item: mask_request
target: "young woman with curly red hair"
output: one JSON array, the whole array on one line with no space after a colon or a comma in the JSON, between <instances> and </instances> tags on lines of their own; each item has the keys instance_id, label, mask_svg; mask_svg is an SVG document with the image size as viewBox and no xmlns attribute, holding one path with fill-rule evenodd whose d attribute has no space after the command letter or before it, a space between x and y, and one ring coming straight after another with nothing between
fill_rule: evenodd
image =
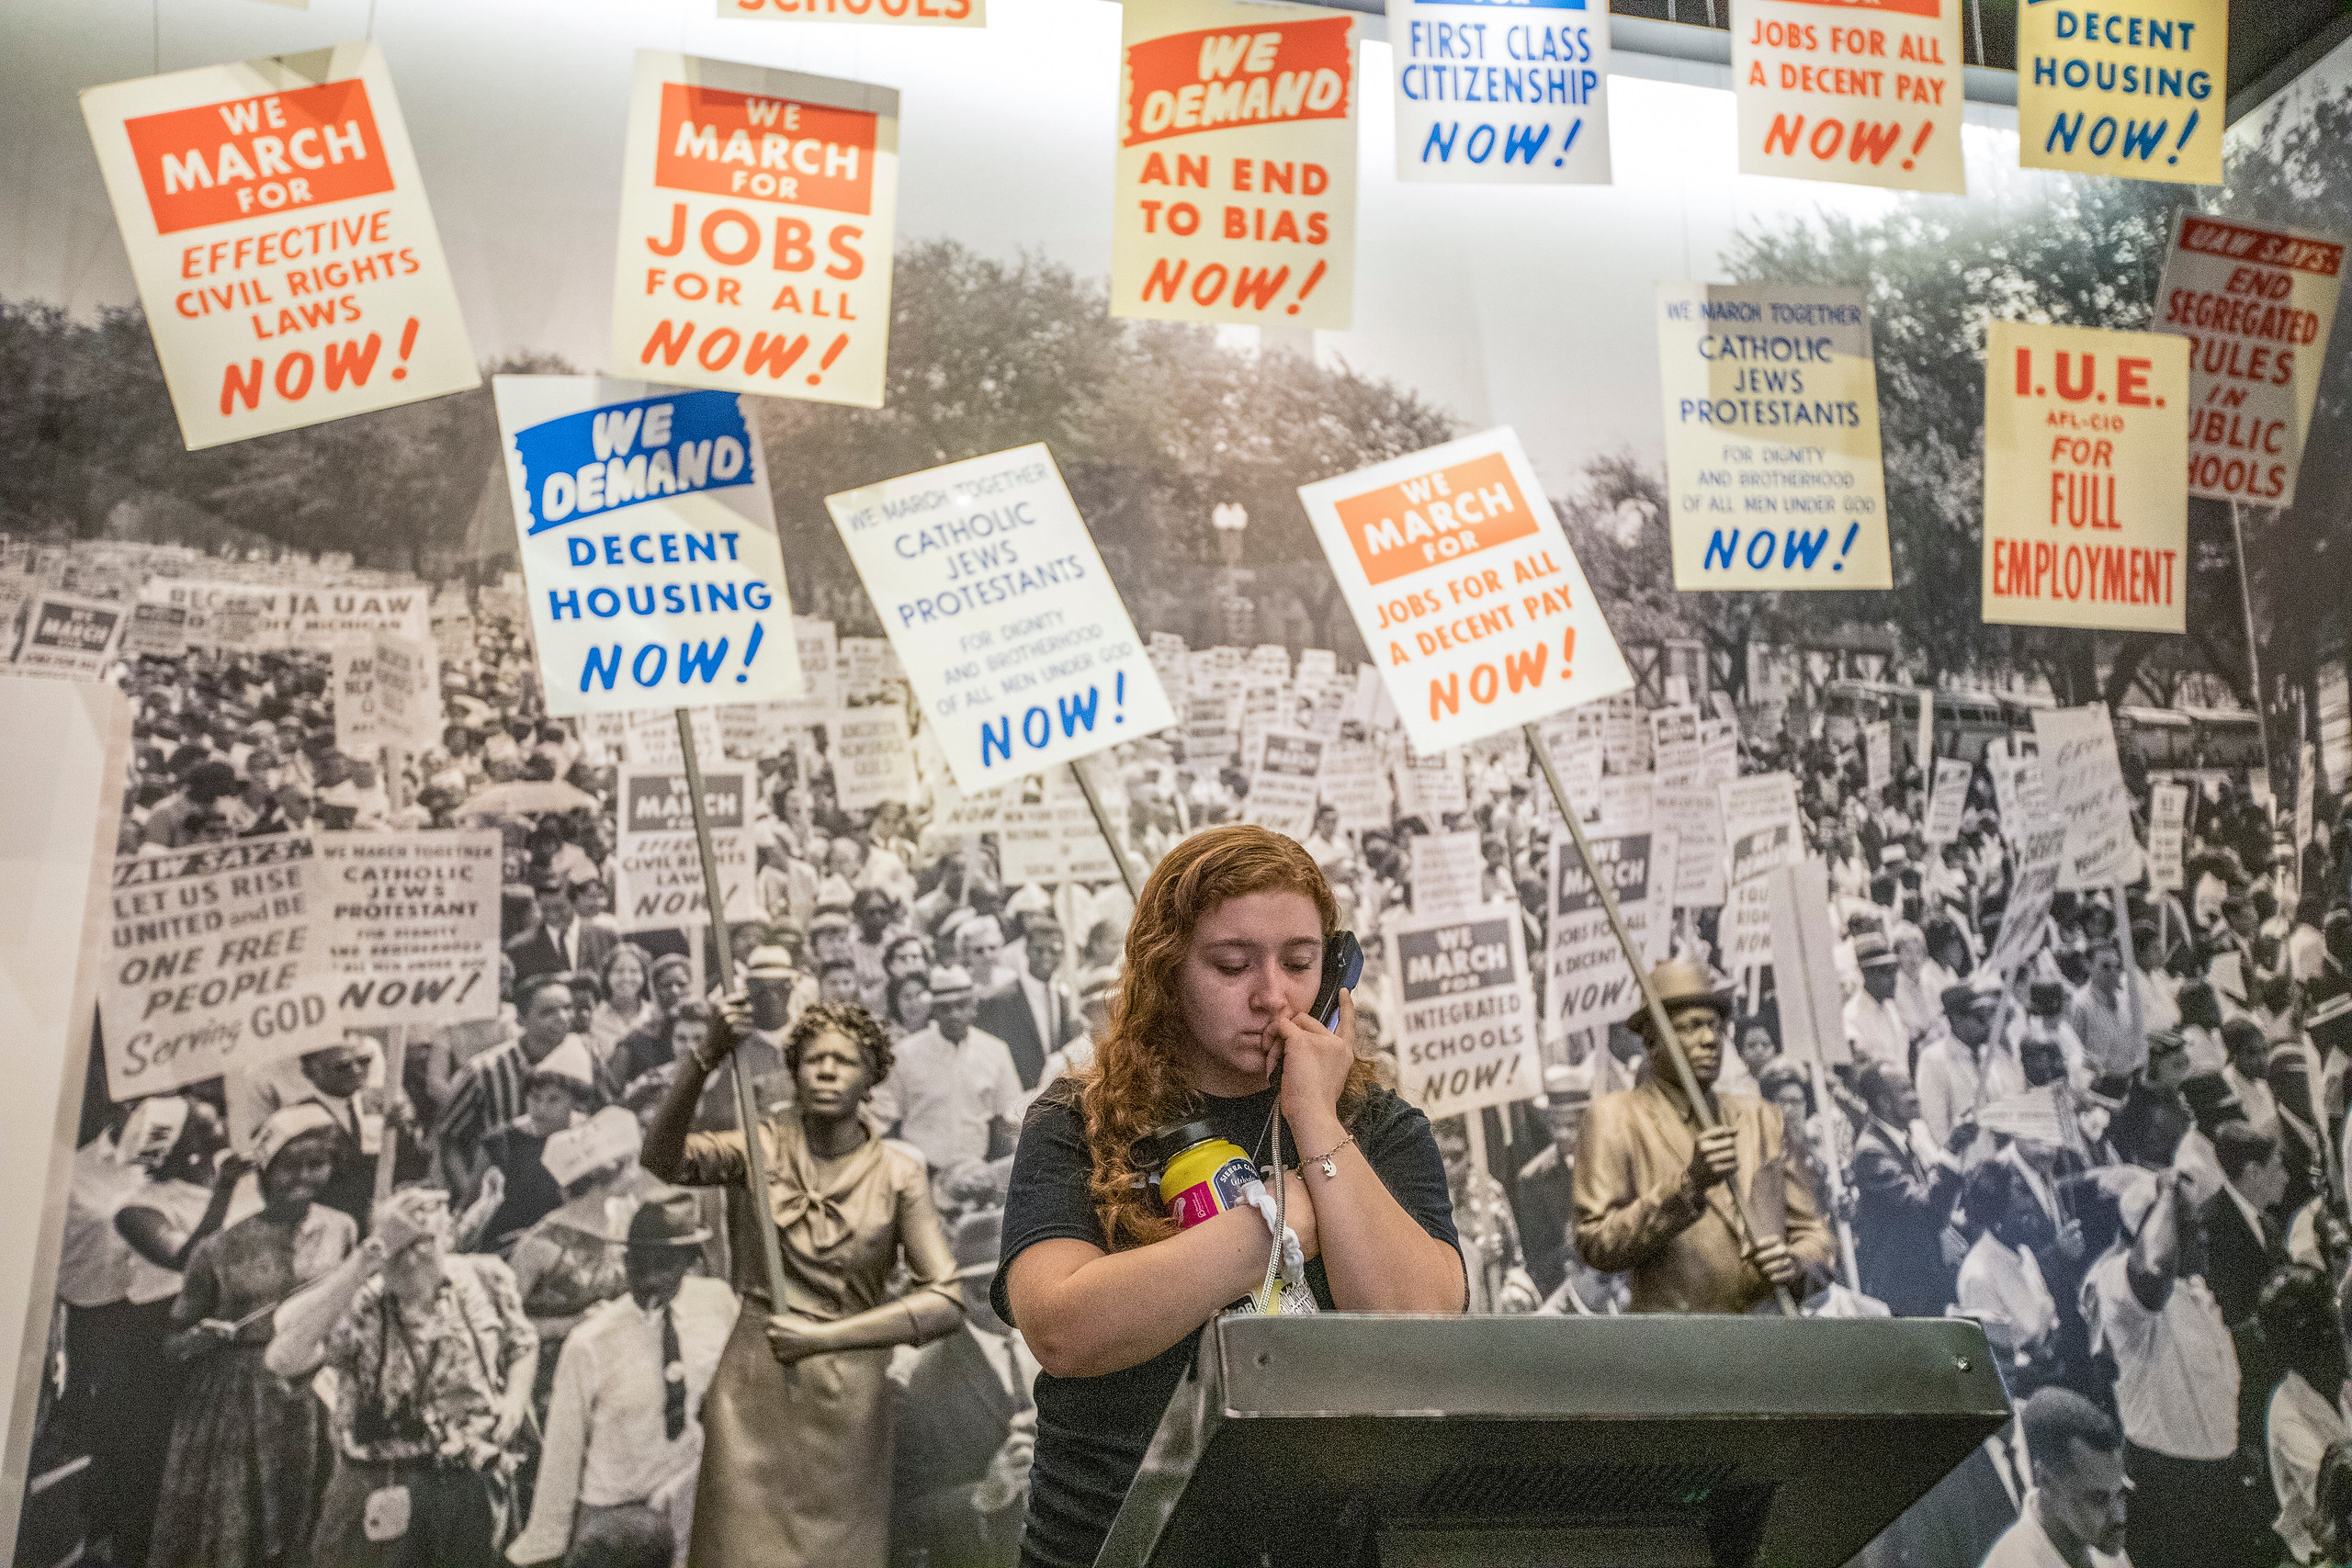
<instances>
[{"instance_id":1,"label":"young woman with curly red hair","mask_svg":"<svg viewBox=\"0 0 2352 1568\"><path fill-rule=\"evenodd\" d=\"M1287 1216L1308 1258L1307 1281L1323 1310L1458 1314L1467 1297L1442 1161L1425 1116L1382 1088L1353 1049L1354 1005L1344 996L1336 1033L1308 1016L1338 907L1317 864L1297 842L1253 826L1227 826L1185 838L1168 852L1143 891L1125 944L1125 971L1106 1038L1089 1069L1049 1089L1030 1111L1016 1153L992 1297L999 1314L1020 1327L1043 1370L1035 1388L1039 1427L1023 1557L1024 1568L1087 1568L1096 1554L1206 1322L1258 1287L1271 1244L1265 1219L1246 1205L1181 1231L1142 1184L1131 1151L1137 1139L1170 1122L1200 1119L1264 1164L1278 1111L1287 1174Z\"/></svg>"}]
</instances>

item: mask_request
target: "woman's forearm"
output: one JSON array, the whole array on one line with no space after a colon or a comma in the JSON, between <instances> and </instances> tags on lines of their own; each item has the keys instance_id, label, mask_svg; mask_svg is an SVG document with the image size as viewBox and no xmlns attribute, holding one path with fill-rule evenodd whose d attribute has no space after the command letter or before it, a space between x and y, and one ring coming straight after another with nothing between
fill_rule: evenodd
<instances>
[{"instance_id":1,"label":"woman's forearm","mask_svg":"<svg viewBox=\"0 0 2352 1568\"><path fill-rule=\"evenodd\" d=\"M1318 1244L1335 1304L1340 1311L1453 1314L1465 1310L1466 1284L1460 1253L1428 1234L1396 1200L1352 1141L1340 1144L1329 1160L1337 1174L1326 1177L1320 1158L1309 1157L1284 1179L1307 1185L1314 1208Z\"/></svg>"},{"instance_id":2,"label":"woman's forearm","mask_svg":"<svg viewBox=\"0 0 2352 1568\"><path fill-rule=\"evenodd\" d=\"M1017 1324L1041 1367L1059 1377L1097 1376L1138 1365L1184 1339L1223 1307L1253 1291L1261 1279L1271 1244L1265 1223L1255 1209L1240 1207L1149 1246L1106 1255L1084 1241L1038 1242L1015 1259L1008 1283Z\"/></svg>"},{"instance_id":3,"label":"woman's forearm","mask_svg":"<svg viewBox=\"0 0 2352 1568\"><path fill-rule=\"evenodd\" d=\"M645 1170L666 1181L675 1181L683 1162L685 1144L699 1105L707 1075L697 1052L679 1059L666 1094L644 1136L639 1160Z\"/></svg>"},{"instance_id":4,"label":"woman's forearm","mask_svg":"<svg viewBox=\"0 0 2352 1568\"><path fill-rule=\"evenodd\" d=\"M281 1309L285 1314L265 1354L265 1366L280 1378L295 1378L313 1371L323 1358L324 1340L343 1317L358 1291L380 1263L380 1246L371 1238L315 1284L298 1293Z\"/></svg>"},{"instance_id":5,"label":"woman's forearm","mask_svg":"<svg viewBox=\"0 0 2352 1568\"><path fill-rule=\"evenodd\" d=\"M926 1286L849 1317L816 1326L812 1335L823 1342L822 1353L930 1343L951 1333L966 1320L956 1285Z\"/></svg>"}]
</instances>

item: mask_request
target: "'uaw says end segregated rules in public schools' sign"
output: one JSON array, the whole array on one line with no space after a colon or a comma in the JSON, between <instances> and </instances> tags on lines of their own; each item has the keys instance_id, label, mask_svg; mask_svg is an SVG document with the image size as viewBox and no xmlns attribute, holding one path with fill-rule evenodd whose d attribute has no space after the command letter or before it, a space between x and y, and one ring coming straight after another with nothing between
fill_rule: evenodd
<instances>
[{"instance_id":1,"label":"'uaw says end segregated rules in public schools' sign","mask_svg":"<svg viewBox=\"0 0 2352 1568\"><path fill-rule=\"evenodd\" d=\"M1038 443L828 496L827 504L959 789L972 795L1170 727L1177 722L1172 705L1046 446Z\"/></svg>"},{"instance_id":2,"label":"'uaw says end segregated rules in public schools' sign","mask_svg":"<svg viewBox=\"0 0 2352 1568\"><path fill-rule=\"evenodd\" d=\"M1159 0L1124 7L1121 96L1114 171L1111 307L1114 317L1339 329L1351 324L1358 84L1351 16L1272 0Z\"/></svg>"},{"instance_id":3,"label":"'uaw says end segregated rules in public schools' sign","mask_svg":"<svg viewBox=\"0 0 2352 1568\"><path fill-rule=\"evenodd\" d=\"M1403 182L1609 184L1613 176L1608 135L1609 25L1605 0L1387 0L1388 36L1394 54L1396 176Z\"/></svg>"},{"instance_id":4,"label":"'uaw says end segregated rules in public schools' sign","mask_svg":"<svg viewBox=\"0 0 2352 1568\"><path fill-rule=\"evenodd\" d=\"M379 52L365 42L114 83L85 91L80 98L185 444L191 451L475 388L481 380L398 102Z\"/></svg>"},{"instance_id":5,"label":"'uaw says end segregated rules in public schools' sign","mask_svg":"<svg viewBox=\"0 0 2352 1568\"><path fill-rule=\"evenodd\" d=\"M1299 493L1415 753L1429 755L1631 689L1633 680L1540 482L1512 431L1506 426L1301 488Z\"/></svg>"},{"instance_id":6,"label":"'uaw says end segregated rules in public schools' sign","mask_svg":"<svg viewBox=\"0 0 2352 1568\"><path fill-rule=\"evenodd\" d=\"M558 716L797 700L804 687L763 456L739 393L684 390L593 377L498 376L493 381L532 626L548 711Z\"/></svg>"},{"instance_id":7,"label":"'uaw says end segregated rules in public schools' sign","mask_svg":"<svg viewBox=\"0 0 2352 1568\"><path fill-rule=\"evenodd\" d=\"M1784 284L1719 286L1675 283L1659 285L1659 338L1676 588L1683 590L1885 589L1893 586L1869 312L1860 290Z\"/></svg>"},{"instance_id":8,"label":"'uaw says end segregated rules in public schools' sign","mask_svg":"<svg viewBox=\"0 0 2352 1568\"><path fill-rule=\"evenodd\" d=\"M1996 321L1988 329L1982 617L1988 623L2178 633L2185 631L2187 490L2184 484L2189 393L2188 343L2177 336Z\"/></svg>"},{"instance_id":9,"label":"'uaw says end segregated rules in public schools' sign","mask_svg":"<svg viewBox=\"0 0 2352 1568\"><path fill-rule=\"evenodd\" d=\"M899 95L890 88L654 51L637 53L625 155L610 365L675 384L876 408L883 404L895 222Z\"/></svg>"}]
</instances>

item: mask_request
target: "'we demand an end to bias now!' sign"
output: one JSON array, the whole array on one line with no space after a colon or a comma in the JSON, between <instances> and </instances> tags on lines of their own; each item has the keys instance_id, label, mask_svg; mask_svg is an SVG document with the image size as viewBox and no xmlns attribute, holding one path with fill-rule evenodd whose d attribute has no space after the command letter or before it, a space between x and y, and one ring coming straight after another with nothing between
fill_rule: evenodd
<instances>
[{"instance_id":1,"label":"'we demand an end to bias now!' sign","mask_svg":"<svg viewBox=\"0 0 2352 1568\"><path fill-rule=\"evenodd\" d=\"M498 376L493 384L547 711L556 716L795 700L803 693L794 626L762 449L740 393L678 389L593 377Z\"/></svg>"}]
</instances>

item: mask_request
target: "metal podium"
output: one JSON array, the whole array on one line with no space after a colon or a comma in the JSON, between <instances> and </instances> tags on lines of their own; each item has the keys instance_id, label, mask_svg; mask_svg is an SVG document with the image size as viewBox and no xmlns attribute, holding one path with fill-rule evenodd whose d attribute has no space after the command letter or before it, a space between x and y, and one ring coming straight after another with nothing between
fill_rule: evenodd
<instances>
[{"instance_id":1,"label":"metal podium","mask_svg":"<svg viewBox=\"0 0 2352 1568\"><path fill-rule=\"evenodd\" d=\"M1796 1320L1753 1317L1415 1317L1326 1314L1218 1319L1204 1336L1198 1367L1177 1390L1097 1562L1097 1568L1815 1568L1841 1565L2006 1422L2011 1413L1982 1331L1972 1322L1919 1319Z\"/></svg>"}]
</instances>

